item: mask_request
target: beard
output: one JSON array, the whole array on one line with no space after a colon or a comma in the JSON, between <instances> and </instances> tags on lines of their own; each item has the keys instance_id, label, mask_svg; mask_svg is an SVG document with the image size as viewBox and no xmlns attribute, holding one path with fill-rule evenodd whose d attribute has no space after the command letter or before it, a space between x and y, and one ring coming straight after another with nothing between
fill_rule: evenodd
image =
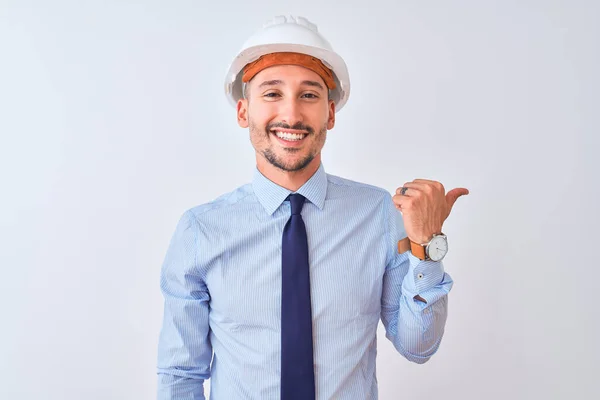
<instances>
[{"instance_id":1,"label":"beard","mask_svg":"<svg viewBox=\"0 0 600 400\"><path fill-rule=\"evenodd\" d=\"M299 171L305 168L311 163L322 147L325 142L327 130L325 123L316 134L315 129L310 126L301 123L297 123L292 126L280 122L268 124L263 131L250 120L250 130L254 145L256 150L260 152L269 163L278 169L289 172L294 172ZM297 160L292 161L286 160L285 156L278 155L274 150L274 146L265 145L261 150L256 144L264 143L267 144L271 143L271 130L275 128L279 128L301 130L308 132L307 136L304 140L309 140L314 135L308 154ZM289 154L293 154L306 150L297 148L284 148L283 150Z\"/></svg>"}]
</instances>

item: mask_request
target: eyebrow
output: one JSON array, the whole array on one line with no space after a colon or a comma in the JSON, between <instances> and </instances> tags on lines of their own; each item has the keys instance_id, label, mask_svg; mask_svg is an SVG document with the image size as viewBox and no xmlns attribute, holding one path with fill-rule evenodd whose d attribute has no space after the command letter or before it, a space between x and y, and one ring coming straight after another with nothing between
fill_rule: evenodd
<instances>
[{"instance_id":1,"label":"eyebrow","mask_svg":"<svg viewBox=\"0 0 600 400\"><path fill-rule=\"evenodd\" d=\"M270 81L265 81L260 84L259 87L260 88L267 86L273 86L283 84L284 82L280 80L268 80Z\"/></svg>"},{"instance_id":2,"label":"eyebrow","mask_svg":"<svg viewBox=\"0 0 600 400\"><path fill-rule=\"evenodd\" d=\"M260 84L259 87L260 88L268 86L284 85L285 83L281 80L268 80L270 81L265 81ZM324 91L324 87L319 82L315 81L306 80L301 82L301 85L316 87Z\"/></svg>"}]
</instances>

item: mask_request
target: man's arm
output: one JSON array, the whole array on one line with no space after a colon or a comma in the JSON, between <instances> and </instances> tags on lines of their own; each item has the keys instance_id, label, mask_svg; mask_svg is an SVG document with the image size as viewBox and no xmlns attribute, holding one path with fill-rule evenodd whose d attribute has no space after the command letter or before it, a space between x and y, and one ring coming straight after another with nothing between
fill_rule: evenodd
<instances>
[{"instance_id":1,"label":"man's arm","mask_svg":"<svg viewBox=\"0 0 600 400\"><path fill-rule=\"evenodd\" d=\"M394 345L398 352L411 361L418 363L425 363L438 349L443 335L447 314L447 295L453 284L452 279L444 271L442 262L422 261L408 252L401 254L397 253L397 242L407 236L403 227L402 216L393 203L390 196L386 196L384 213L386 221L388 245L390 249L383 281L381 318L386 330L386 336Z\"/></svg>"},{"instance_id":2,"label":"man's arm","mask_svg":"<svg viewBox=\"0 0 600 400\"><path fill-rule=\"evenodd\" d=\"M203 382L210 377L210 365L212 357L212 349L209 338L209 294L197 261L199 223L191 211L187 211L180 219L170 243L162 268L160 285L164 298L164 314L158 349L158 400L204 400Z\"/></svg>"}]
</instances>

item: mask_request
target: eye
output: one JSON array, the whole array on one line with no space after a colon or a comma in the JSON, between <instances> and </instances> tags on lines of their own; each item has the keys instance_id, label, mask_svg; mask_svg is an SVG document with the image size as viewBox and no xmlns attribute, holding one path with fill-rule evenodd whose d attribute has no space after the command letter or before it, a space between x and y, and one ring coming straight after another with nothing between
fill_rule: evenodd
<instances>
[{"instance_id":1,"label":"eye","mask_svg":"<svg viewBox=\"0 0 600 400\"><path fill-rule=\"evenodd\" d=\"M302 97L314 99L317 99L318 97L318 96L312 93L306 93L302 95Z\"/></svg>"},{"instance_id":2,"label":"eye","mask_svg":"<svg viewBox=\"0 0 600 400\"><path fill-rule=\"evenodd\" d=\"M267 93L263 96L265 97L272 98L276 98L274 97L280 96L279 93L274 92L271 92Z\"/></svg>"}]
</instances>

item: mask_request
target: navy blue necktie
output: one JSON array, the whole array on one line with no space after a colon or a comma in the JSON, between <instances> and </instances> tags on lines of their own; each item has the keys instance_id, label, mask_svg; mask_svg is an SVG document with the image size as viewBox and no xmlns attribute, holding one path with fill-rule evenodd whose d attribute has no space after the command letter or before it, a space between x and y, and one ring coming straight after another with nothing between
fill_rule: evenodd
<instances>
[{"instance_id":1,"label":"navy blue necktie","mask_svg":"<svg viewBox=\"0 0 600 400\"><path fill-rule=\"evenodd\" d=\"M281 324L281 400L315 400L315 387L313 357L312 315L311 310L310 287L307 235L301 212L305 199L301 194L290 194L289 198L291 205L291 215L284 228L282 240L282 287Z\"/></svg>"}]
</instances>

